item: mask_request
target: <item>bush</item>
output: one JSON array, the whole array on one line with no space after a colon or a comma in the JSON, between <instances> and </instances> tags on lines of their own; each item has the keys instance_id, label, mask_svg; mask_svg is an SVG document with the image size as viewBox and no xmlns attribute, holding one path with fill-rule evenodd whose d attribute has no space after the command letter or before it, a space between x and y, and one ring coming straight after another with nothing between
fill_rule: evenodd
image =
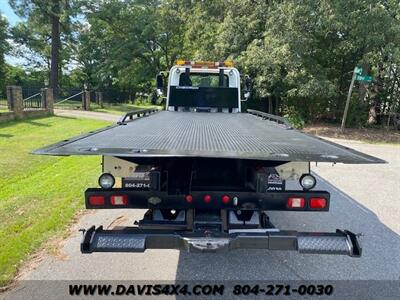
<instances>
[{"instance_id":1,"label":"bush","mask_svg":"<svg viewBox=\"0 0 400 300\"><path fill-rule=\"evenodd\" d=\"M366 124L366 120L368 120L368 112L369 110L368 103L360 101L357 97L352 97L350 103L347 117L346 124L349 127L359 127L357 128L364 127Z\"/></svg>"},{"instance_id":2,"label":"bush","mask_svg":"<svg viewBox=\"0 0 400 300\"><path fill-rule=\"evenodd\" d=\"M305 121L302 115L292 106L288 107L285 107L284 110L284 117L291 123L294 128L300 129L304 127L305 123Z\"/></svg>"}]
</instances>

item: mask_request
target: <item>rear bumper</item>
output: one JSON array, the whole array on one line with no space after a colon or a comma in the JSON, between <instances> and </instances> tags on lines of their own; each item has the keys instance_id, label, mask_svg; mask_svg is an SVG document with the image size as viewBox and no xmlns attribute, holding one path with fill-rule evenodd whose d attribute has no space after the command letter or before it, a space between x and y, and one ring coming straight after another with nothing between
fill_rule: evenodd
<instances>
[{"instance_id":1,"label":"rear bumper","mask_svg":"<svg viewBox=\"0 0 400 300\"><path fill-rule=\"evenodd\" d=\"M361 257L361 248L357 235L351 232L338 230L334 233L323 233L317 232L311 233L291 231L271 231L220 233L174 232L163 230L147 230L139 229L134 227L115 230L104 230L101 226L97 228L93 226L89 230L85 231L81 245L81 253L104 252L143 252L147 249L175 249L186 250L189 252L225 252L236 249L253 249L286 250L298 251L299 253L320 254L347 255L353 257Z\"/></svg>"},{"instance_id":2,"label":"rear bumper","mask_svg":"<svg viewBox=\"0 0 400 300\"><path fill-rule=\"evenodd\" d=\"M196 191L190 192L194 200L189 204L185 199L185 195L170 195L166 192L133 190L120 188L115 188L107 190L99 188L88 188L85 193L85 200L86 208L91 209L115 209L126 208L145 209L149 208L156 209L229 209L233 210L242 209L252 209L289 211L329 211L330 199L330 194L325 191L290 191L259 193L253 192L217 191L210 191L204 192ZM297 197L304 198L306 204L301 208L294 208L288 209L287 202L289 197ZM325 208L314 209L310 207L309 203L311 198L325 198L326 204ZM111 197L117 195L122 195L126 196L128 200L126 205L120 205L116 206L111 204ZM105 198L104 204L100 205L91 205L89 199L92 196L100 196ZM228 203L224 203L220 200L224 195L228 195L232 199L236 198L238 202L231 201ZM204 203L203 198L206 193L212 197L211 203Z\"/></svg>"}]
</instances>

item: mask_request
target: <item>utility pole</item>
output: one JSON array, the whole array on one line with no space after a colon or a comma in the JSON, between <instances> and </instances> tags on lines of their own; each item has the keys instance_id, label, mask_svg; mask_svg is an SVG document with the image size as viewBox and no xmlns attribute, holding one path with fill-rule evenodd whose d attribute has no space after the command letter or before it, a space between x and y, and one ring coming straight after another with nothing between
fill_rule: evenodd
<instances>
[{"instance_id":1,"label":"utility pole","mask_svg":"<svg viewBox=\"0 0 400 300\"><path fill-rule=\"evenodd\" d=\"M61 45L60 36L60 0L52 0L51 13L50 17L51 17L52 30L51 33L51 61L50 80L50 84L53 89L54 98L58 98L59 92L59 54Z\"/></svg>"},{"instance_id":2,"label":"utility pole","mask_svg":"<svg viewBox=\"0 0 400 300\"><path fill-rule=\"evenodd\" d=\"M341 127L341 132L344 132L349 106L351 98L351 96L355 81L358 75L362 73L362 69L358 67L355 67L353 71L352 79L350 85L347 97L345 108L342 120Z\"/></svg>"}]
</instances>

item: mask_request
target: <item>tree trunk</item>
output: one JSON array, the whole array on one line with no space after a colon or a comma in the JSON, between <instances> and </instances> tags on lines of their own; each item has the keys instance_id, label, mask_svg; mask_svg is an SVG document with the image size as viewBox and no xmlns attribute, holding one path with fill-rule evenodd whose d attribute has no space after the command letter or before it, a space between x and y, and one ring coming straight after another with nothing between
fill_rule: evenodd
<instances>
[{"instance_id":1,"label":"tree trunk","mask_svg":"<svg viewBox=\"0 0 400 300\"><path fill-rule=\"evenodd\" d=\"M269 114L273 114L273 109L272 96L268 96L268 112Z\"/></svg>"},{"instance_id":2,"label":"tree trunk","mask_svg":"<svg viewBox=\"0 0 400 300\"><path fill-rule=\"evenodd\" d=\"M379 116L381 109L381 96L383 88L384 72L384 67L382 63L379 63L378 68L378 73L375 79L374 84L372 88L371 98L372 98L370 106L368 120L368 124L372 125L373 124L377 124L380 120L379 121Z\"/></svg>"},{"instance_id":3,"label":"tree trunk","mask_svg":"<svg viewBox=\"0 0 400 300\"><path fill-rule=\"evenodd\" d=\"M61 42L60 41L60 0L52 0L52 9L51 16L52 30L51 37L52 41L51 48L51 63L50 82L50 86L53 88L54 98L58 98L59 92L59 55Z\"/></svg>"},{"instance_id":4,"label":"tree trunk","mask_svg":"<svg viewBox=\"0 0 400 300\"><path fill-rule=\"evenodd\" d=\"M280 97L274 96L274 97L276 100L276 115L281 116L283 115L282 110L281 104Z\"/></svg>"},{"instance_id":5,"label":"tree trunk","mask_svg":"<svg viewBox=\"0 0 400 300\"><path fill-rule=\"evenodd\" d=\"M371 124L376 124L377 120L377 115L376 108L375 106L371 106L369 110L368 120L368 124L373 125Z\"/></svg>"}]
</instances>

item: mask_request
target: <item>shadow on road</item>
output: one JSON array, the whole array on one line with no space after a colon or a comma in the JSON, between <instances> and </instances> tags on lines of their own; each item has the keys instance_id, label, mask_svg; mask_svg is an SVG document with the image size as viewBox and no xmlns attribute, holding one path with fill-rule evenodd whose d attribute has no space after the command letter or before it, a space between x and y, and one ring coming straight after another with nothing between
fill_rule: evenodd
<instances>
[{"instance_id":1,"label":"shadow on road","mask_svg":"<svg viewBox=\"0 0 400 300\"><path fill-rule=\"evenodd\" d=\"M319 189L331 191L331 205L330 212L323 213L289 212L270 212L269 215L273 224L281 229L304 231L326 231L333 232L337 229L347 229L364 235L361 240L363 249L363 254L361 258L353 258L345 256L339 256L300 254L289 251L245 250L238 250L223 254L199 254L180 252L176 276L176 280L293 280L300 279L323 280L371 279L376 280L389 279L393 280L400 279L400 236L382 223L374 213L346 195L341 195L322 180L320 180Z\"/></svg>"}]
</instances>

